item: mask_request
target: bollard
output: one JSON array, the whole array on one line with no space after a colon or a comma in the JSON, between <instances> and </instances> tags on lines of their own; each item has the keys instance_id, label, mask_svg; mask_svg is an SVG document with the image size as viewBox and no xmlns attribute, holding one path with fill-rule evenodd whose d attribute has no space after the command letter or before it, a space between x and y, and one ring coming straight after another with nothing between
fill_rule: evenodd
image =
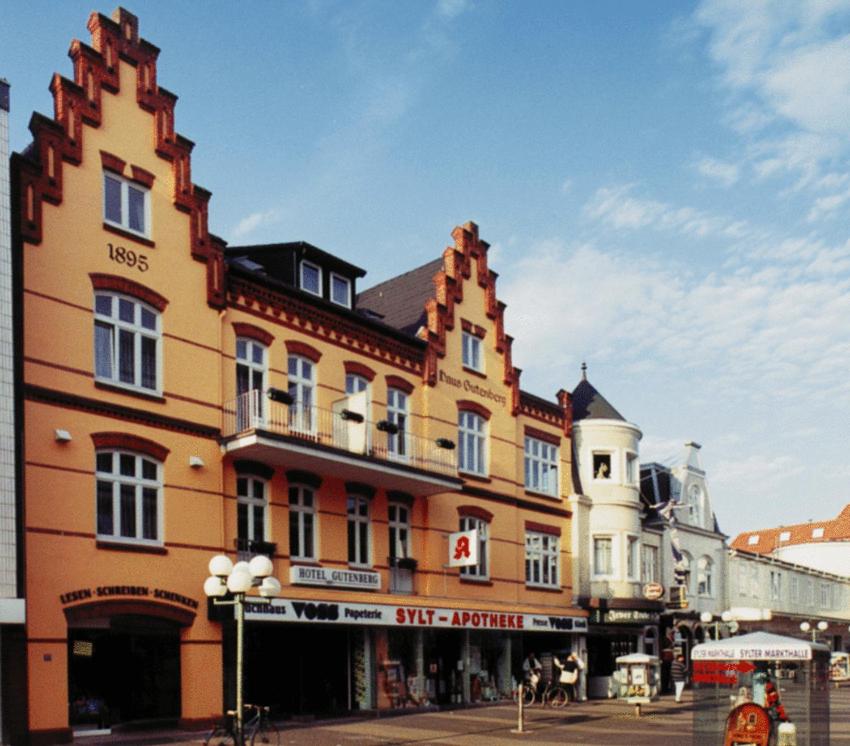
<instances>
[{"instance_id":1,"label":"bollard","mask_svg":"<svg viewBox=\"0 0 850 746\"><path fill-rule=\"evenodd\" d=\"M642 717L641 716L641 703L637 702L639 703L635 703L635 716L638 718Z\"/></svg>"},{"instance_id":2,"label":"bollard","mask_svg":"<svg viewBox=\"0 0 850 746\"><path fill-rule=\"evenodd\" d=\"M517 728L511 731L512 733L523 734L527 731L524 730L524 685L520 683L517 690L518 716L517 714Z\"/></svg>"}]
</instances>

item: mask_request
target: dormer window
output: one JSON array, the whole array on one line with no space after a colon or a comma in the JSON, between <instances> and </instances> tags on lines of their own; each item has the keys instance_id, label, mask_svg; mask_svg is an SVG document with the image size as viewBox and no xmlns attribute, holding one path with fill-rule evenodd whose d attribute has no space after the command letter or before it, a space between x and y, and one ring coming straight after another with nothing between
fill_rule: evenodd
<instances>
[{"instance_id":1,"label":"dormer window","mask_svg":"<svg viewBox=\"0 0 850 746\"><path fill-rule=\"evenodd\" d=\"M812 538L822 538L824 535L824 528L822 527L817 527L819 528L814 528L812 531Z\"/></svg>"},{"instance_id":2,"label":"dormer window","mask_svg":"<svg viewBox=\"0 0 850 746\"><path fill-rule=\"evenodd\" d=\"M789 531L781 531L779 537L779 541L781 542L785 542L790 540L791 535Z\"/></svg>"},{"instance_id":3,"label":"dormer window","mask_svg":"<svg viewBox=\"0 0 850 746\"><path fill-rule=\"evenodd\" d=\"M347 308L351 308L351 284L350 280L335 273L331 273L331 281L330 285L331 297L332 302Z\"/></svg>"},{"instance_id":4,"label":"dormer window","mask_svg":"<svg viewBox=\"0 0 850 746\"><path fill-rule=\"evenodd\" d=\"M300 265L300 288L305 291L314 295L321 296L322 292L322 272L320 267L310 262L303 260Z\"/></svg>"},{"instance_id":5,"label":"dormer window","mask_svg":"<svg viewBox=\"0 0 850 746\"><path fill-rule=\"evenodd\" d=\"M750 535L748 538L748 545L751 546L757 545L759 542L759 538L760 538L758 534L754 534L756 535Z\"/></svg>"}]
</instances>

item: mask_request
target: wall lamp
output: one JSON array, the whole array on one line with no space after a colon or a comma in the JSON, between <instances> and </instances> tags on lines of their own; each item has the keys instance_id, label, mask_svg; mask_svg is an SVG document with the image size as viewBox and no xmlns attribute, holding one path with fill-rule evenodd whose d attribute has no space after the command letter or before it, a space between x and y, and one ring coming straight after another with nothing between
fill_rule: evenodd
<instances>
[{"instance_id":1,"label":"wall lamp","mask_svg":"<svg viewBox=\"0 0 850 746\"><path fill-rule=\"evenodd\" d=\"M64 429L55 429L54 432L55 441L61 443L65 442L69 442L73 439L69 431Z\"/></svg>"}]
</instances>

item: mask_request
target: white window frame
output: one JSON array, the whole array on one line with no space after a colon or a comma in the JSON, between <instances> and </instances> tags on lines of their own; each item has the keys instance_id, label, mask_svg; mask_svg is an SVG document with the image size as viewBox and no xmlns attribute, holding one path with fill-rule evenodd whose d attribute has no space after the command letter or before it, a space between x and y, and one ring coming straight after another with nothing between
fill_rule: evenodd
<instances>
[{"instance_id":1,"label":"white window frame","mask_svg":"<svg viewBox=\"0 0 850 746\"><path fill-rule=\"evenodd\" d=\"M641 548L641 579L643 583L660 582L659 564L658 560L660 555L658 546L642 543Z\"/></svg>"},{"instance_id":2,"label":"white window frame","mask_svg":"<svg viewBox=\"0 0 850 746\"><path fill-rule=\"evenodd\" d=\"M94 366L95 380L150 395L161 395L162 379L162 324L160 311L135 297L109 291L96 291L94 299ZM155 348L154 374L155 378L154 387L143 386L142 381L142 339L153 340ZM122 332L132 335L133 363L133 382L121 381L121 348ZM101 343L98 329L103 329L109 332L110 371L108 375L99 371L100 365L98 358ZM121 319L121 303L130 303L133 307L133 322ZM102 298L110 299L110 314L98 310L98 301ZM144 325L142 315L146 312L153 316L153 328Z\"/></svg>"},{"instance_id":3,"label":"white window frame","mask_svg":"<svg viewBox=\"0 0 850 746\"><path fill-rule=\"evenodd\" d=\"M625 570L625 575L628 581L639 581L640 563L640 539L638 535L630 534L626 534L624 538L624 545L626 565Z\"/></svg>"},{"instance_id":4,"label":"white window frame","mask_svg":"<svg viewBox=\"0 0 850 746\"><path fill-rule=\"evenodd\" d=\"M811 538L823 538L825 530L823 527L817 527L812 529Z\"/></svg>"},{"instance_id":5,"label":"white window frame","mask_svg":"<svg viewBox=\"0 0 850 746\"><path fill-rule=\"evenodd\" d=\"M560 537L556 535L537 531L525 530L525 552L526 586L560 589Z\"/></svg>"},{"instance_id":6,"label":"white window frame","mask_svg":"<svg viewBox=\"0 0 850 746\"><path fill-rule=\"evenodd\" d=\"M591 538L591 553L593 578L605 578L610 579L614 577L615 559L615 537L611 534L594 534ZM608 566L600 568L598 560L597 543L602 543L606 541L608 548Z\"/></svg>"},{"instance_id":7,"label":"white window frame","mask_svg":"<svg viewBox=\"0 0 850 746\"><path fill-rule=\"evenodd\" d=\"M352 288L350 279L335 272L330 272L330 301L336 304L350 309L352 305L351 301L352 295ZM335 281L340 281L346 284L346 298L343 303L335 298Z\"/></svg>"},{"instance_id":8,"label":"white window frame","mask_svg":"<svg viewBox=\"0 0 850 746\"><path fill-rule=\"evenodd\" d=\"M392 459L405 461L409 458L410 450L410 437L409 426L410 422L409 407L409 395L403 390L388 386L387 393L387 421L399 429L396 433L387 432L387 452Z\"/></svg>"},{"instance_id":9,"label":"white window frame","mask_svg":"<svg viewBox=\"0 0 850 746\"><path fill-rule=\"evenodd\" d=\"M107 224L134 235L149 239L151 234L151 206L150 189L138 182L130 180L111 171L103 170L103 221ZM143 213L144 217L144 230L140 231L130 226L129 193L131 188L142 195L144 203ZM121 213L120 220L115 220L107 217L107 179L112 179L120 185L120 207Z\"/></svg>"},{"instance_id":10,"label":"white window frame","mask_svg":"<svg viewBox=\"0 0 850 746\"><path fill-rule=\"evenodd\" d=\"M552 496L559 496L559 447L555 445L531 436L525 436L524 445L524 481L526 489Z\"/></svg>"},{"instance_id":11,"label":"white window frame","mask_svg":"<svg viewBox=\"0 0 850 746\"><path fill-rule=\"evenodd\" d=\"M290 484L288 493L289 515L289 545L290 559L298 561L315 561L318 557L317 536L318 538L317 524L318 520L317 497L316 491L311 486L300 484ZM298 544L297 552L293 551L293 526L294 526ZM305 552L308 542L312 550L309 554ZM309 494L310 498L309 503L305 498Z\"/></svg>"},{"instance_id":12,"label":"white window frame","mask_svg":"<svg viewBox=\"0 0 850 746\"><path fill-rule=\"evenodd\" d=\"M590 463L592 471L591 477L593 481L608 482L613 481L614 477L615 458L613 451L603 450L595 450L591 452L591 458ZM608 466L609 472L607 476L597 476L598 469L594 468L594 461L597 456L608 456Z\"/></svg>"},{"instance_id":13,"label":"white window frame","mask_svg":"<svg viewBox=\"0 0 850 746\"><path fill-rule=\"evenodd\" d=\"M760 535L756 534L754 535L750 535L747 540L748 546L753 546L758 544L759 542L759 536Z\"/></svg>"},{"instance_id":14,"label":"white window frame","mask_svg":"<svg viewBox=\"0 0 850 746\"><path fill-rule=\"evenodd\" d=\"M237 537L247 543L254 542L266 542L270 533L268 503L268 482L262 478L246 474L237 474ZM243 508L246 512L246 522L247 535L243 536L240 531L240 523L239 514ZM256 525L256 508L260 508L260 512L262 516L262 530L261 535L257 536ZM256 495L258 487L261 497Z\"/></svg>"},{"instance_id":15,"label":"white window frame","mask_svg":"<svg viewBox=\"0 0 850 746\"><path fill-rule=\"evenodd\" d=\"M349 565L359 567L370 567L372 563L371 554L372 545L371 536L371 506L369 497L361 494L353 493L347 496L347 533L348 561Z\"/></svg>"},{"instance_id":16,"label":"white window frame","mask_svg":"<svg viewBox=\"0 0 850 746\"><path fill-rule=\"evenodd\" d=\"M624 457L624 484L630 485L634 485L638 484L639 476L639 458L637 453L632 451L626 451Z\"/></svg>"},{"instance_id":17,"label":"white window frame","mask_svg":"<svg viewBox=\"0 0 850 746\"><path fill-rule=\"evenodd\" d=\"M300 355L290 354L287 361L288 387L288 393L292 398L292 402L289 406L289 424L291 429L300 432L315 433L317 422L316 399L316 366L313 361ZM309 375L305 375L305 371L309 371Z\"/></svg>"},{"instance_id":18,"label":"white window frame","mask_svg":"<svg viewBox=\"0 0 850 746\"><path fill-rule=\"evenodd\" d=\"M254 425L250 420L249 415L253 415L262 421L265 417L265 399L263 395L268 379L268 350L265 345L253 339L245 337L236 337L236 386L238 431ZM245 376L247 380L248 386L244 391L240 391L240 375ZM256 401L256 411L252 411L251 399ZM261 360L255 360L258 352ZM254 396L249 394L253 391L258 391Z\"/></svg>"},{"instance_id":19,"label":"white window frame","mask_svg":"<svg viewBox=\"0 0 850 746\"><path fill-rule=\"evenodd\" d=\"M791 536L791 535L790 531L781 531L779 535L779 542L786 542L790 540Z\"/></svg>"},{"instance_id":20,"label":"white window frame","mask_svg":"<svg viewBox=\"0 0 850 746\"><path fill-rule=\"evenodd\" d=\"M388 504L388 525L389 559L411 558L411 507L405 503L391 500Z\"/></svg>"},{"instance_id":21,"label":"white window frame","mask_svg":"<svg viewBox=\"0 0 850 746\"><path fill-rule=\"evenodd\" d=\"M323 278L322 267L305 259L300 261L299 268L299 288L305 292L318 297L322 297ZM310 288L306 287L304 280L304 271L305 267L315 270L317 272L318 284L318 291L311 290Z\"/></svg>"},{"instance_id":22,"label":"white window frame","mask_svg":"<svg viewBox=\"0 0 850 746\"><path fill-rule=\"evenodd\" d=\"M96 533L97 539L110 542L154 546L163 546L163 528L162 463L145 454L120 449L104 448L96 452L96 480L95 501ZM135 529L134 535L122 535L122 487L132 491L134 503L133 510ZM156 499L155 538L144 537L144 502L146 490L154 490ZM101 487L106 485L111 486L111 533L101 531L100 493ZM135 475L121 475L122 459L133 459ZM155 477L144 477L144 463L154 465ZM111 471L107 472L100 467L107 455L111 457Z\"/></svg>"},{"instance_id":23,"label":"white window frame","mask_svg":"<svg viewBox=\"0 0 850 746\"><path fill-rule=\"evenodd\" d=\"M697 595L704 597L713 597L714 593L713 584L713 576L714 564L710 557L704 555L697 561Z\"/></svg>"},{"instance_id":24,"label":"white window frame","mask_svg":"<svg viewBox=\"0 0 850 746\"><path fill-rule=\"evenodd\" d=\"M482 339L476 335L466 331L462 331L462 366L483 374L485 368L484 363L483 346Z\"/></svg>"},{"instance_id":25,"label":"white window frame","mask_svg":"<svg viewBox=\"0 0 850 746\"><path fill-rule=\"evenodd\" d=\"M465 578L469 578L477 580L489 580L489 558L488 554L489 532L489 524L486 520L473 516L461 516L458 530L463 531L478 530L478 565L460 566L460 575Z\"/></svg>"},{"instance_id":26,"label":"white window frame","mask_svg":"<svg viewBox=\"0 0 850 746\"><path fill-rule=\"evenodd\" d=\"M483 476L487 475L487 420L479 414L468 410L460 410L458 414L458 471Z\"/></svg>"}]
</instances>

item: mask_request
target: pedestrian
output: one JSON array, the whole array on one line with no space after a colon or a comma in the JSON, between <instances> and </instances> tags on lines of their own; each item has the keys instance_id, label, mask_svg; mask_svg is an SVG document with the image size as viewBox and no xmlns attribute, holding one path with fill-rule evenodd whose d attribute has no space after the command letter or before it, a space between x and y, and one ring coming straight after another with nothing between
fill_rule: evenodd
<instances>
[{"instance_id":1,"label":"pedestrian","mask_svg":"<svg viewBox=\"0 0 850 746\"><path fill-rule=\"evenodd\" d=\"M573 652L562 662L555 656L554 661L560 669L559 683L565 687L570 701L577 701L577 692L576 685L579 674L579 667L576 656Z\"/></svg>"},{"instance_id":2,"label":"pedestrian","mask_svg":"<svg viewBox=\"0 0 850 746\"><path fill-rule=\"evenodd\" d=\"M523 675L526 685L531 687L536 693L542 672L542 665L536 657L535 652L529 652L522 665Z\"/></svg>"},{"instance_id":3,"label":"pedestrian","mask_svg":"<svg viewBox=\"0 0 850 746\"><path fill-rule=\"evenodd\" d=\"M676 657L671 666L671 676L675 689L675 702L680 703L687 676L687 665L686 667L684 656L680 655Z\"/></svg>"}]
</instances>

